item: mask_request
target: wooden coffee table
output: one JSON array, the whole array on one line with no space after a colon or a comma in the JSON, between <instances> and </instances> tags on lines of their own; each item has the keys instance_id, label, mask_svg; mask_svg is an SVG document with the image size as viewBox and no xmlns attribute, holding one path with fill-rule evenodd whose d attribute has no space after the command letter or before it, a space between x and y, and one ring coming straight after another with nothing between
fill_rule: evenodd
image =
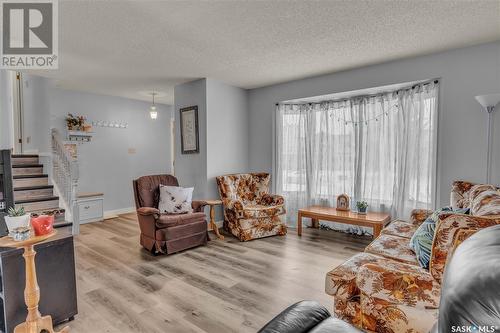
<instances>
[{"instance_id":1,"label":"wooden coffee table","mask_svg":"<svg viewBox=\"0 0 500 333\"><path fill-rule=\"evenodd\" d=\"M390 220L390 215L385 213L369 212L365 215L350 211L340 211L330 207L316 206L309 206L298 211L297 227L298 235L301 236L302 232L302 217L312 218L312 227L319 228L319 220L323 220L373 228L373 234L374 238L378 237L382 229Z\"/></svg>"}]
</instances>

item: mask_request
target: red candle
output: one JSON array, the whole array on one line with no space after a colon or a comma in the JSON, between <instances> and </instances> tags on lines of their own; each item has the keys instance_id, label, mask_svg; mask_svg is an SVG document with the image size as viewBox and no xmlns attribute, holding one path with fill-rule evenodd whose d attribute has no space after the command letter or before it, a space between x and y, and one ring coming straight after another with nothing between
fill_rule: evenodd
<instances>
[{"instance_id":1,"label":"red candle","mask_svg":"<svg viewBox=\"0 0 500 333\"><path fill-rule=\"evenodd\" d=\"M31 219L31 223L33 227L36 236L39 236L48 234L52 232L53 231L54 217L53 215L39 215L41 216L33 217Z\"/></svg>"}]
</instances>

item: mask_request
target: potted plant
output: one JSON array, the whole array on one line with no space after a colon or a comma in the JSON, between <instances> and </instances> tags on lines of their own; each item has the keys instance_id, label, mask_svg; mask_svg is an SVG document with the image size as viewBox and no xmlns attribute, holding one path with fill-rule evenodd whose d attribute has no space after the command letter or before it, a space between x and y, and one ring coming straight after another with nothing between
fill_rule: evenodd
<instances>
[{"instance_id":1,"label":"potted plant","mask_svg":"<svg viewBox=\"0 0 500 333\"><path fill-rule=\"evenodd\" d=\"M68 130L82 130L84 129L85 121L86 120L84 116L75 116L70 113L68 113L68 115L65 119Z\"/></svg>"},{"instance_id":2,"label":"potted plant","mask_svg":"<svg viewBox=\"0 0 500 333\"><path fill-rule=\"evenodd\" d=\"M16 228L21 227L29 227L30 225L30 216L27 212L26 214L24 207L20 206L22 207L17 208L13 207L10 207L7 212L8 214L9 215L5 216L5 221L9 232Z\"/></svg>"},{"instance_id":3,"label":"potted plant","mask_svg":"<svg viewBox=\"0 0 500 333\"><path fill-rule=\"evenodd\" d=\"M368 205L369 204L365 201L358 201L356 204L358 214L366 214Z\"/></svg>"},{"instance_id":4,"label":"potted plant","mask_svg":"<svg viewBox=\"0 0 500 333\"><path fill-rule=\"evenodd\" d=\"M67 127L68 130L72 130L78 125L78 121L77 118L72 115L73 114L68 113L68 115L65 119Z\"/></svg>"}]
</instances>

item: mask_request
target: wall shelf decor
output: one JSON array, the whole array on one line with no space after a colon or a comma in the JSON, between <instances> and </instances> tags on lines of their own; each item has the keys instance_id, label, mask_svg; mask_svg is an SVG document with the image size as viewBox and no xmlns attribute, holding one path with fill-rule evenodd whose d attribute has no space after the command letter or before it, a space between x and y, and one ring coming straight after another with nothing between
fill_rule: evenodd
<instances>
[{"instance_id":1,"label":"wall shelf decor","mask_svg":"<svg viewBox=\"0 0 500 333\"><path fill-rule=\"evenodd\" d=\"M73 142L78 142L76 143L83 142L90 142L92 137L93 132L79 131L74 131L68 130L67 136L67 140Z\"/></svg>"}]
</instances>

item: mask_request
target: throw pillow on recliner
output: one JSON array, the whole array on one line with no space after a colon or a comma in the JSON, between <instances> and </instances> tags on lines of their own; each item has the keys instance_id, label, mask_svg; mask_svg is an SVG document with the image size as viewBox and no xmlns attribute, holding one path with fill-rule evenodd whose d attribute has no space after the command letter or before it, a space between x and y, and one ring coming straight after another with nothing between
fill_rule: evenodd
<instances>
[{"instance_id":1,"label":"throw pillow on recliner","mask_svg":"<svg viewBox=\"0 0 500 333\"><path fill-rule=\"evenodd\" d=\"M185 188L181 187L160 185L160 198L158 208L161 213L168 214L177 214L190 213L193 211L192 206L192 196L194 188Z\"/></svg>"}]
</instances>

